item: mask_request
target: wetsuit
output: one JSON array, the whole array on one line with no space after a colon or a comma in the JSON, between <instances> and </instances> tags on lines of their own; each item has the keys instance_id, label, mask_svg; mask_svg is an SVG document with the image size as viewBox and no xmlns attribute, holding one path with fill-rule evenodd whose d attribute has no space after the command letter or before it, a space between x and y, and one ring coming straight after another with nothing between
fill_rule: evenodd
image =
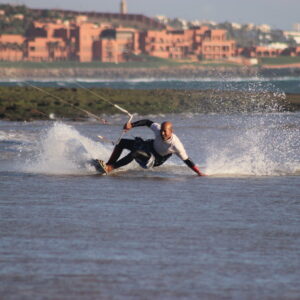
<instances>
[{"instance_id":1,"label":"wetsuit","mask_svg":"<svg viewBox=\"0 0 300 300\"><path fill-rule=\"evenodd\" d=\"M172 156L172 154L176 154L180 158L191 168L195 167L195 164L189 159L184 147L177 136L173 133L171 138L167 140L163 140L161 136L160 131L161 125L153 122L149 120L141 120L131 123L132 127L147 126L153 131L155 135L155 139L144 140L138 137L133 140L131 139L122 139L117 146L120 150L126 149L130 151L130 153L118 161L113 163L114 168L119 168L130 163L132 160L136 160L142 168L147 168L154 167L162 165L166 160Z\"/></svg>"}]
</instances>

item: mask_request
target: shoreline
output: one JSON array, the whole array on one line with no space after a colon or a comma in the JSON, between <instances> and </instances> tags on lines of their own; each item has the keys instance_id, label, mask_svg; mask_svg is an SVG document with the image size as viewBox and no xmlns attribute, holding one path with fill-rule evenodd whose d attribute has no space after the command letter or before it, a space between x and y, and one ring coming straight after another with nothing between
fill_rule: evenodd
<instances>
[{"instance_id":1,"label":"shoreline","mask_svg":"<svg viewBox=\"0 0 300 300\"><path fill-rule=\"evenodd\" d=\"M231 91L209 90L172 90L168 89L150 90L113 89L105 88L95 88L88 90L80 88L43 88L44 93L31 87L9 86L0 86L0 120L19 121L48 120L56 117L74 120L86 120L88 116L81 111L86 110L98 116L106 114L117 114L120 112L111 105L100 99L97 95L110 100L114 103L133 113L137 113L141 115L165 113L178 113L187 112L208 114L209 113L223 113L227 114L236 113L261 112L266 113L271 112L300 111L300 94L275 94L268 92L253 92Z\"/></svg>"},{"instance_id":2,"label":"shoreline","mask_svg":"<svg viewBox=\"0 0 300 300\"><path fill-rule=\"evenodd\" d=\"M224 66L192 66L164 67L151 68L147 67L135 68L116 67L90 68L83 67L77 68L27 68L5 67L0 67L0 80L4 81L8 78L11 80L25 79L29 80L34 79L45 79L78 78L112 80L120 80L144 78L158 78L156 79L169 78L180 79L184 78L188 79L199 78L226 78L235 77L239 78L258 77L264 77L273 78L285 76L300 76L300 64L295 67L291 67L291 65L284 65L284 67L280 67L277 65L265 65L262 67L252 67L236 66L232 67Z\"/></svg>"}]
</instances>

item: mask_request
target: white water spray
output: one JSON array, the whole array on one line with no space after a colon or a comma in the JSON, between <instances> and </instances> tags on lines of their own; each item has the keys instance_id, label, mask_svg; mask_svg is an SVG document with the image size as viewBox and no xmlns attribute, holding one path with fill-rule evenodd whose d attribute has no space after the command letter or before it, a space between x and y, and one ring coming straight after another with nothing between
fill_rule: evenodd
<instances>
[{"instance_id":1,"label":"white water spray","mask_svg":"<svg viewBox=\"0 0 300 300\"><path fill-rule=\"evenodd\" d=\"M228 127L225 132L220 132L220 137L214 138L205 150L209 153L206 164L208 174L221 175L229 175L236 176L240 175L249 176L273 176L280 175L297 174L300 169L300 127L296 126L289 127L289 119L294 115L278 113L279 114L255 114L245 115L227 116L225 121ZM295 122L290 123L295 125Z\"/></svg>"},{"instance_id":2,"label":"white water spray","mask_svg":"<svg viewBox=\"0 0 300 300\"><path fill-rule=\"evenodd\" d=\"M41 135L34 148L31 156L25 163L23 167L23 171L36 173L53 174L80 174L95 173L94 168L88 164L88 161L93 158L98 158L107 159L110 152L110 150L101 144L81 135L76 129L71 126L57 122L49 129L45 130L44 134Z\"/></svg>"}]
</instances>

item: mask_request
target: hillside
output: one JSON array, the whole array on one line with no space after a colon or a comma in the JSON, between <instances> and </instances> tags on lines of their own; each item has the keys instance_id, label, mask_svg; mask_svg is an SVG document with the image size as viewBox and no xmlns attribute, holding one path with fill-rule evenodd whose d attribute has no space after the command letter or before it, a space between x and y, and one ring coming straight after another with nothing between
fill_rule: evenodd
<instances>
[{"instance_id":1,"label":"hillside","mask_svg":"<svg viewBox=\"0 0 300 300\"><path fill-rule=\"evenodd\" d=\"M47 21L54 21L58 20L67 21L75 19L79 15L86 15L91 22L100 23L109 23L115 26L120 26L136 28L140 30L155 29L161 29L165 26L151 18L142 15L130 14L122 15L118 13L92 12L87 11L83 12L69 10L45 9L33 9L23 5L18 5L0 4L0 11L4 12L0 16L0 32L8 34L18 34L25 35L27 30L32 22L40 20Z\"/></svg>"}]
</instances>

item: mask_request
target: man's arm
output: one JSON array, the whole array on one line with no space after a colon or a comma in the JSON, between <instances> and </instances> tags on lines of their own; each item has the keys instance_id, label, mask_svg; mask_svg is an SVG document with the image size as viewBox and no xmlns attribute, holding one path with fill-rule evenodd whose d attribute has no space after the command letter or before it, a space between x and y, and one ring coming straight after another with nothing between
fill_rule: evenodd
<instances>
[{"instance_id":1,"label":"man's arm","mask_svg":"<svg viewBox=\"0 0 300 300\"><path fill-rule=\"evenodd\" d=\"M144 120L140 120L135 122L129 122L124 125L124 130L129 130L135 127L145 126L150 127L153 123L153 121L146 119L142 119Z\"/></svg>"},{"instance_id":2,"label":"man's arm","mask_svg":"<svg viewBox=\"0 0 300 300\"><path fill-rule=\"evenodd\" d=\"M195 165L193 161L192 162L189 158L185 160L184 159L185 164L190 168L196 173L200 176L206 176L205 174L201 172L199 168Z\"/></svg>"},{"instance_id":3,"label":"man's arm","mask_svg":"<svg viewBox=\"0 0 300 300\"><path fill-rule=\"evenodd\" d=\"M205 176L205 174L200 171L200 170L188 156L183 145L180 140L176 137L175 141L176 145L175 147L176 151L177 152L175 152L180 159L184 161L187 166L200 176Z\"/></svg>"}]
</instances>

